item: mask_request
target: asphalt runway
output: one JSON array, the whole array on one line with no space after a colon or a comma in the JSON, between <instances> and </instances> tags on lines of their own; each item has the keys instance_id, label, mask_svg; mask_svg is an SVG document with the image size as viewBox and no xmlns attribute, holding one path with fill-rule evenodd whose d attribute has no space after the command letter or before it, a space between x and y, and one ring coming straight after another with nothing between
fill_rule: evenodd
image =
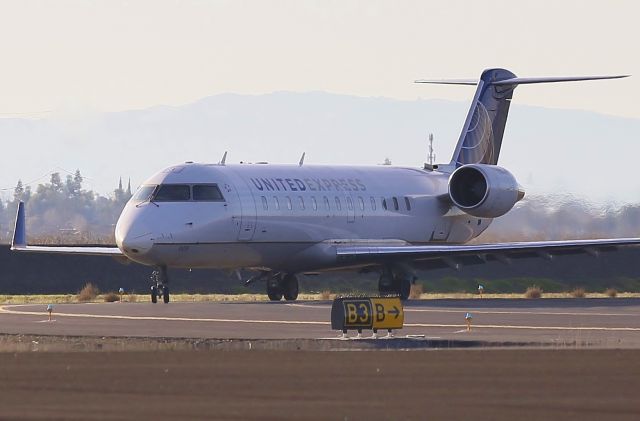
<instances>
[{"instance_id":1,"label":"asphalt runway","mask_svg":"<svg viewBox=\"0 0 640 421\"><path fill-rule=\"evenodd\" d=\"M58 304L54 306L53 321L49 322L45 305L0 305L0 333L15 334L88 336L103 337L253 339L307 339L336 338L340 334L330 329L330 301L288 303L256 302L137 303ZM537 300L511 299L432 300L408 301L405 305L405 328L397 332L397 336L410 335L429 339L485 341L500 343L512 342L553 345L572 345L608 348L640 348L640 299L617 299L541 299ZM467 332L464 317L467 312L473 315L472 330Z\"/></svg>"},{"instance_id":2,"label":"asphalt runway","mask_svg":"<svg viewBox=\"0 0 640 421\"><path fill-rule=\"evenodd\" d=\"M0 420L193 420L197 419L250 420L619 420L640 420L640 350L597 350L503 349L493 351L467 350L360 352L251 351L163 352L0 353Z\"/></svg>"}]
</instances>

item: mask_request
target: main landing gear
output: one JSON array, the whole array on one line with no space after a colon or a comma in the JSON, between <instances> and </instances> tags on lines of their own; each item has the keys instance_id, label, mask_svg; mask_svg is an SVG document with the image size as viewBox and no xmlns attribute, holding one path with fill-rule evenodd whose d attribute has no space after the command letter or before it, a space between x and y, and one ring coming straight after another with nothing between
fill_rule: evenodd
<instances>
[{"instance_id":1,"label":"main landing gear","mask_svg":"<svg viewBox=\"0 0 640 421\"><path fill-rule=\"evenodd\" d=\"M271 301L279 301L283 298L288 301L293 301L297 299L299 291L299 285L297 277L293 274L287 274L283 275L278 275L268 279L266 283L267 287L267 295Z\"/></svg>"},{"instance_id":2,"label":"main landing gear","mask_svg":"<svg viewBox=\"0 0 640 421\"><path fill-rule=\"evenodd\" d=\"M381 296L390 295L394 295L398 296L403 300L407 300L409 297L411 289L411 285L414 279L414 276L406 271L398 270L394 270L389 267L385 267L380 276L378 286L379 292Z\"/></svg>"},{"instance_id":3,"label":"main landing gear","mask_svg":"<svg viewBox=\"0 0 640 421\"><path fill-rule=\"evenodd\" d=\"M169 303L170 299L170 294L168 284L169 280L167 274L167 268L163 266L152 272L151 279L152 283L151 288L151 303L157 303L159 297L162 297L164 303Z\"/></svg>"}]
</instances>

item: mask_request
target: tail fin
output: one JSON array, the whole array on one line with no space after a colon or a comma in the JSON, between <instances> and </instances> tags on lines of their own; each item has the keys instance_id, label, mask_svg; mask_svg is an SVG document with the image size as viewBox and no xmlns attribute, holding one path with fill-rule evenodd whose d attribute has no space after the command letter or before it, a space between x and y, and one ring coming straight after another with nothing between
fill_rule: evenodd
<instances>
[{"instance_id":1,"label":"tail fin","mask_svg":"<svg viewBox=\"0 0 640 421\"><path fill-rule=\"evenodd\" d=\"M468 164L488 164L495 165L498 161L510 103L515 87L520 84L527 84L620 78L626 77L629 75L610 76L547 77L543 78L519 78L510 71L503 69L486 69L482 74L479 81L469 80L417 80L416 83L448 84L463 85L478 85L450 164L457 167Z\"/></svg>"},{"instance_id":2,"label":"tail fin","mask_svg":"<svg viewBox=\"0 0 640 421\"><path fill-rule=\"evenodd\" d=\"M25 215L24 202L20 201L18 205L11 247L12 250L18 249L26 246L26 226Z\"/></svg>"}]
</instances>

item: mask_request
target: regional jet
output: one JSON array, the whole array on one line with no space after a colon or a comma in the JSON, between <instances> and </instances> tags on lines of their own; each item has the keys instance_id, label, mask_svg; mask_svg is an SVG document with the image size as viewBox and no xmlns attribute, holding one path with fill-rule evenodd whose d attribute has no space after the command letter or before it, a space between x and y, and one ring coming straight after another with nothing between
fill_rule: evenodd
<instances>
[{"instance_id":1,"label":"regional jet","mask_svg":"<svg viewBox=\"0 0 640 421\"><path fill-rule=\"evenodd\" d=\"M164 169L148 178L125 206L115 228L116 247L61 247L27 245L24 203L19 204L11 250L26 252L66 253L114 256L154 267L157 275L151 287L151 300L169 302L167 268L206 268L251 270L255 274L247 282L265 282L267 295L273 301L297 299L299 287L298 275L333 270L375 271L379 273L378 292L408 298L416 270L483 262L494 260L506 261L519 257L548 258L556 254L585 253L596 255L603 251L640 244L640 238L521 242L486 244L466 244L486 230L494 219L508 213L524 195L523 189L508 170L497 165L513 90L519 85L527 84L621 78L626 76L520 78L505 69L487 69L478 80L417 80L421 83L473 85L477 87L450 163L416 168L381 166L337 166L304 164L304 156L297 165L275 165L264 163L229 165L225 157L217 164L187 162Z\"/></svg>"}]
</instances>

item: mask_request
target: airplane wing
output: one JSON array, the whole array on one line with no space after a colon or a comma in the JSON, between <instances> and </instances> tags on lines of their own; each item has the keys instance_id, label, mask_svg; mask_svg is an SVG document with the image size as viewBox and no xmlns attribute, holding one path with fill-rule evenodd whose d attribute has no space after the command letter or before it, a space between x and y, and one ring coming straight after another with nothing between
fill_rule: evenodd
<instances>
[{"instance_id":1,"label":"airplane wing","mask_svg":"<svg viewBox=\"0 0 640 421\"><path fill-rule=\"evenodd\" d=\"M640 238L620 238L614 239L520 242L485 244L457 245L422 245L418 246L406 245L361 245L337 246L336 251L339 262L350 264L363 264L397 260L411 261L444 260L448 265L458 269L460 265L467 262L480 263L495 260L506 262L513 258L534 257L541 257L549 260L558 255L585 253L597 256L602 252L615 250L621 247L636 246L640 245Z\"/></svg>"},{"instance_id":2,"label":"airplane wing","mask_svg":"<svg viewBox=\"0 0 640 421\"><path fill-rule=\"evenodd\" d=\"M115 246L108 247L82 246L31 246L26 244L26 227L24 203L20 202L18 206L13 238L12 239L11 250L15 251L28 252L50 253L67 254L94 255L124 256L122 252Z\"/></svg>"}]
</instances>

